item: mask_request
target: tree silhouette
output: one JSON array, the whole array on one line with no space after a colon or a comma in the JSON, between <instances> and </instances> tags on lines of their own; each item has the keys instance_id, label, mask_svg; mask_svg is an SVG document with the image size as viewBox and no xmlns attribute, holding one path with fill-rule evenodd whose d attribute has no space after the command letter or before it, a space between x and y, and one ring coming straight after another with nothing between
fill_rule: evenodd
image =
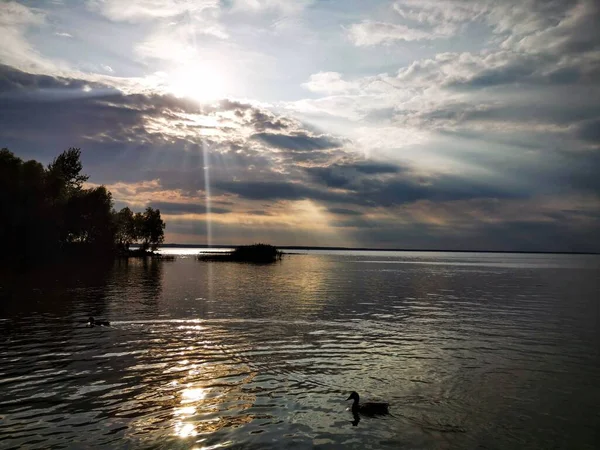
<instances>
[{"instance_id":1,"label":"tree silhouette","mask_svg":"<svg viewBox=\"0 0 600 450\"><path fill-rule=\"evenodd\" d=\"M0 262L29 262L36 259L53 260L66 256L105 257L126 253L131 243L140 243L144 251L150 249L155 250L164 240L165 225L158 210L147 208L144 213L135 214L127 207L118 212L114 211L111 193L103 186L85 189L84 184L89 176L82 174L81 151L77 148L70 148L55 158L47 167L34 160L25 162L3 147L0 151L0 240L4 247L0 257Z\"/></svg>"},{"instance_id":2,"label":"tree silhouette","mask_svg":"<svg viewBox=\"0 0 600 450\"><path fill-rule=\"evenodd\" d=\"M164 235L165 223L162 221L159 210L147 207L144 213L136 213L134 220L136 232L136 236L140 242L141 249L145 251L149 249L154 250L164 241Z\"/></svg>"},{"instance_id":3,"label":"tree silhouette","mask_svg":"<svg viewBox=\"0 0 600 450\"><path fill-rule=\"evenodd\" d=\"M81 150L78 148L69 148L53 160L48 167L48 172L49 176L60 180L65 187L70 190L81 190L83 183L90 178L86 175L81 173L83 167L80 160L81 154Z\"/></svg>"},{"instance_id":4,"label":"tree silhouette","mask_svg":"<svg viewBox=\"0 0 600 450\"><path fill-rule=\"evenodd\" d=\"M118 247L119 251L124 251L128 250L131 244L137 242L137 232L134 220L134 214L129 207L125 207L118 212L114 213L113 218L115 229L115 240Z\"/></svg>"}]
</instances>

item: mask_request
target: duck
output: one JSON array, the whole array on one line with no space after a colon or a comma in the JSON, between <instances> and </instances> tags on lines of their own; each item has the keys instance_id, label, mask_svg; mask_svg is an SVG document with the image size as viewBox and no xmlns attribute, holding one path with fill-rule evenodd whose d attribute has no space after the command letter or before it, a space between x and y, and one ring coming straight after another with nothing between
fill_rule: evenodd
<instances>
[{"instance_id":1,"label":"duck","mask_svg":"<svg viewBox=\"0 0 600 450\"><path fill-rule=\"evenodd\" d=\"M389 404L385 402L372 402L360 403L360 398L357 392L353 391L347 399L348 400L353 400L352 409L353 414L355 415L358 413L369 416L381 415L385 415L389 414Z\"/></svg>"},{"instance_id":2,"label":"duck","mask_svg":"<svg viewBox=\"0 0 600 450\"><path fill-rule=\"evenodd\" d=\"M99 320L95 320L94 317L90 316L88 320L88 324L86 324L90 327L99 326L110 326L110 322L108 321Z\"/></svg>"}]
</instances>

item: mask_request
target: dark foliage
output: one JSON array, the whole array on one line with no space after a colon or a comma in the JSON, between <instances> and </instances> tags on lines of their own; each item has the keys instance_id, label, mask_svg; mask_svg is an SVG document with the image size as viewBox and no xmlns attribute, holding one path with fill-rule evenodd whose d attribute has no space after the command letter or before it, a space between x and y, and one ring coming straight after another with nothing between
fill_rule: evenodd
<instances>
[{"instance_id":1,"label":"dark foliage","mask_svg":"<svg viewBox=\"0 0 600 450\"><path fill-rule=\"evenodd\" d=\"M204 261L223 261L244 262L264 264L276 262L282 258L283 253L273 246L266 244L259 243L257 244L236 247L232 252L199 255L197 259Z\"/></svg>"},{"instance_id":2,"label":"dark foliage","mask_svg":"<svg viewBox=\"0 0 600 450\"><path fill-rule=\"evenodd\" d=\"M113 214L115 229L115 241L121 252L128 251L132 244L139 245L136 256L139 254L146 254L149 249L153 251L164 241L164 236L165 222L161 219L160 210L147 207L144 213L134 213L127 207Z\"/></svg>"},{"instance_id":3,"label":"dark foliage","mask_svg":"<svg viewBox=\"0 0 600 450\"><path fill-rule=\"evenodd\" d=\"M89 177L81 173L80 149L71 148L60 154L46 169L37 161L23 161L5 148L0 151L0 239L4 246L0 256L0 263L21 264L52 262L58 259L91 257L96 258L109 258L126 253L130 244L138 244L145 250L154 249L163 242L165 225L160 216L160 211L148 207L144 213L135 214L127 207L117 213L113 209L111 193L103 186L86 189L83 185Z\"/></svg>"}]
</instances>

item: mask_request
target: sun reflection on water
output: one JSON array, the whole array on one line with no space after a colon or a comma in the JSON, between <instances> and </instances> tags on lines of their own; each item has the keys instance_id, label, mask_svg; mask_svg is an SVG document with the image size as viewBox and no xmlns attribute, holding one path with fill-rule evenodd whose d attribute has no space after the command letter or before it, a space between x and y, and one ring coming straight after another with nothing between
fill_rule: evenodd
<instances>
[{"instance_id":1,"label":"sun reflection on water","mask_svg":"<svg viewBox=\"0 0 600 450\"><path fill-rule=\"evenodd\" d=\"M198 434L193 423L175 422L175 432L174 434L182 438L186 438L195 436Z\"/></svg>"},{"instance_id":2,"label":"sun reflection on water","mask_svg":"<svg viewBox=\"0 0 600 450\"><path fill-rule=\"evenodd\" d=\"M132 361L128 369L130 378L137 379L140 392L128 400L129 408L144 411L151 407L155 414L141 414L133 420L128 435L133 439L143 441L149 445L156 440L164 439L183 440L199 447L214 444L214 440L205 438L218 433L227 433L253 421L257 415L252 409L256 401L256 396L248 387L258 373L241 358L231 358L231 356L245 351L244 346L237 344L233 350L230 344L223 341L225 331L214 326L199 325L197 320L166 322L154 328L161 338L153 342L147 352ZM164 431L160 433L156 429L161 426Z\"/></svg>"},{"instance_id":3,"label":"sun reflection on water","mask_svg":"<svg viewBox=\"0 0 600 450\"><path fill-rule=\"evenodd\" d=\"M182 392L182 404L192 402L203 400L206 396L206 390L202 388L193 388L191 389L187 389Z\"/></svg>"},{"instance_id":4,"label":"sun reflection on water","mask_svg":"<svg viewBox=\"0 0 600 450\"><path fill-rule=\"evenodd\" d=\"M189 387L181 391L181 396L180 405L190 405L176 408L175 407L173 412L174 418L174 435L175 435L181 438L187 438L197 436L198 434L195 423L189 420L197 413L197 407L189 404L192 403L197 403L205 399L207 394L207 389L196 387Z\"/></svg>"},{"instance_id":5,"label":"sun reflection on water","mask_svg":"<svg viewBox=\"0 0 600 450\"><path fill-rule=\"evenodd\" d=\"M187 406L189 407L176 408L174 411L174 415L177 416L189 416L193 415L196 411L196 408L193 406Z\"/></svg>"}]
</instances>

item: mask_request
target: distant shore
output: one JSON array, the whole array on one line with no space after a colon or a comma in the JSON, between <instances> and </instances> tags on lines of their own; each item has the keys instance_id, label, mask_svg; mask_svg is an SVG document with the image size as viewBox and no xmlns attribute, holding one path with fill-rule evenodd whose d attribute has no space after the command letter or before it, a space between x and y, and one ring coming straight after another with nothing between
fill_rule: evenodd
<instances>
[{"instance_id":1,"label":"distant shore","mask_svg":"<svg viewBox=\"0 0 600 450\"><path fill-rule=\"evenodd\" d=\"M137 248L133 248L135 249L130 249L125 252L118 253L116 256L117 259L142 258L149 258L163 260L173 260L176 258L172 255L164 255L154 251L145 250Z\"/></svg>"},{"instance_id":2,"label":"distant shore","mask_svg":"<svg viewBox=\"0 0 600 450\"><path fill-rule=\"evenodd\" d=\"M523 250L467 250L445 249L418 249L396 248L381 248L359 247L338 247L316 246L276 246L281 250L322 250L345 251L370 251L393 252L424 252L471 253L484 253L527 254L552 254L595 255L600 255L600 253L594 252L581 252L575 251L571 252ZM163 248L189 248L208 249L212 248L219 249L234 249L239 245L231 245L217 244L213 245L199 244L181 244L169 243L159 245L159 250Z\"/></svg>"}]
</instances>

